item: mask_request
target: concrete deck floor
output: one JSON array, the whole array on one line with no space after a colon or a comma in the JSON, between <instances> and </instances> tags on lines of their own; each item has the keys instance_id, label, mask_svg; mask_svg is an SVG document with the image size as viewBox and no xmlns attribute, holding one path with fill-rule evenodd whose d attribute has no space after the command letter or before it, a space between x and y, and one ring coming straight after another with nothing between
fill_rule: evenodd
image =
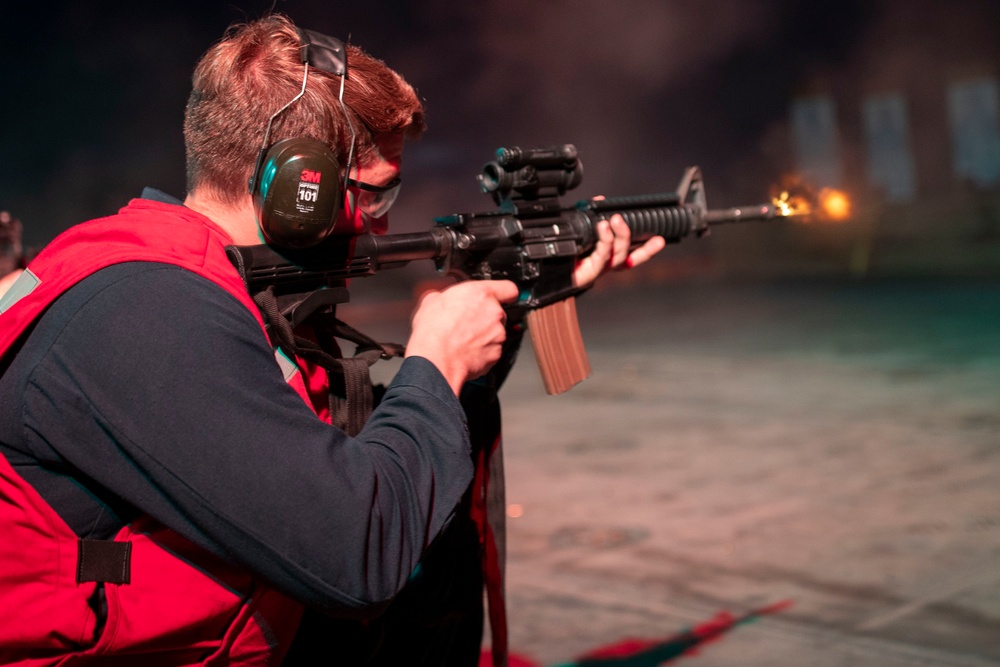
<instances>
[{"instance_id":1,"label":"concrete deck floor","mask_svg":"<svg viewBox=\"0 0 1000 667\"><path fill-rule=\"evenodd\" d=\"M1000 665L1000 285L920 282L751 286L686 285L603 289L580 299L581 320L594 371L593 377L560 397L545 396L528 346L503 391L508 507L523 514L508 519L508 590L512 649L542 665L565 664L593 649L631 638L664 639L726 611L737 614L787 600L792 606L735 628L674 663L697 665L889 665Z\"/></svg>"}]
</instances>

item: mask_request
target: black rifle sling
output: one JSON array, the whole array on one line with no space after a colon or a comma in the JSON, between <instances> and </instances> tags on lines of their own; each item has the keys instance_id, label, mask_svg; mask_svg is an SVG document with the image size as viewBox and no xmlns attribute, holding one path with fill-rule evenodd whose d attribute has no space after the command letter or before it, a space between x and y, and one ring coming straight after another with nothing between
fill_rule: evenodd
<instances>
[{"instance_id":1,"label":"black rifle sling","mask_svg":"<svg viewBox=\"0 0 1000 667\"><path fill-rule=\"evenodd\" d=\"M403 355L404 347L390 343L379 343L336 318L333 312L314 311L303 324L312 328L318 340L314 341L296 334L287 318L281 314L271 286L252 296L266 320L272 345L279 347L291 358L298 356L325 369L329 380L329 404L332 424L342 429L351 436L357 435L367 421L373 409L373 392L369 369L376 361ZM354 343L357 348L353 357L343 358L336 340L338 338Z\"/></svg>"}]
</instances>

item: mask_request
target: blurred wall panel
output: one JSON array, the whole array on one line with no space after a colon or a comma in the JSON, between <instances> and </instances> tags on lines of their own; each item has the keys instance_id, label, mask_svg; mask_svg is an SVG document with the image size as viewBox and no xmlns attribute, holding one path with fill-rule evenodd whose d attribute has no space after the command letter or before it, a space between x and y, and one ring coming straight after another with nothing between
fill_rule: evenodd
<instances>
[{"instance_id":1,"label":"blurred wall panel","mask_svg":"<svg viewBox=\"0 0 1000 667\"><path fill-rule=\"evenodd\" d=\"M988 187L1000 184L1000 98L996 79L977 79L955 82L950 85L948 93L948 103L952 137L954 174L960 179L981 187Z\"/></svg>"},{"instance_id":2,"label":"blurred wall panel","mask_svg":"<svg viewBox=\"0 0 1000 667\"><path fill-rule=\"evenodd\" d=\"M793 100L791 106L792 131L795 148L796 164L803 177L816 185L838 187L841 181L841 162L835 105L832 98L826 95L797 98Z\"/></svg>"},{"instance_id":3,"label":"blurred wall panel","mask_svg":"<svg viewBox=\"0 0 1000 667\"><path fill-rule=\"evenodd\" d=\"M868 97L864 102L863 113L865 139L867 148L867 158L868 176L871 183L881 189L888 202L911 202L916 194L916 177L910 137L908 112L905 98L898 93Z\"/></svg>"}]
</instances>

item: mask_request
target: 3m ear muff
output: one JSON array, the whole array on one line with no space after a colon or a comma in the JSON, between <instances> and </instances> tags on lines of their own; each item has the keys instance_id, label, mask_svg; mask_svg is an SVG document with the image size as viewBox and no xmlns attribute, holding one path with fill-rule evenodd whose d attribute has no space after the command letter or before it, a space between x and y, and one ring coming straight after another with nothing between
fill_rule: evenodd
<instances>
[{"instance_id":1,"label":"3m ear muff","mask_svg":"<svg viewBox=\"0 0 1000 667\"><path fill-rule=\"evenodd\" d=\"M343 81L347 75L346 51L339 40L319 33L298 29L302 43L301 54L304 71L301 92L271 116L249 185L257 221L267 243L283 247L297 249L316 245L333 232L343 203L342 181L351 164L341 165L333 149L319 141L304 137L284 139L268 147L272 121L304 94L310 67L341 77L341 104L348 124L350 120L347 108L343 104ZM351 155L354 148L354 129L351 125Z\"/></svg>"},{"instance_id":2,"label":"3m ear muff","mask_svg":"<svg viewBox=\"0 0 1000 667\"><path fill-rule=\"evenodd\" d=\"M267 243L288 248L305 248L319 243L333 231L342 203L341 182L342 172L336 156L328 146L316 140L305 138L291 138L277 142L268 149L252 182L253 204L258 223Z\"/></svg>"}]
</instances>

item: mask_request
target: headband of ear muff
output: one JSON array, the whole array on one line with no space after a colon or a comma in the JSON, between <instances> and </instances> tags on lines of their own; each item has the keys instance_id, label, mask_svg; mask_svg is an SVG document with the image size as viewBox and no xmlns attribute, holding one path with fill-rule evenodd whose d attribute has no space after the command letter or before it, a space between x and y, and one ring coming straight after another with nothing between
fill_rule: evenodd
<instances>
[{"instance_id":1,"label":"headband of ear muff","mask_svg":"<svg viewBox=\"0 0 1000 667\"><path fill-rule=\"evenodd\" d=\"M322 142L304 137L286 139L265 147L270 130L270 121L265 136L265 146L261 149L249 185L257 220L266 242L273 245L296 249L316 245L333 232L342 203L342 166L331 148ZM313 68L339 76L347 76L346 50L339 40L316 32L299 29L302 62L305 69L303 91L308 80L308 68ZM298 99L297 97L273 116L271 120Z\"/></svg>"},{"instance_id":2,"label":"headband of ear muff","mask_svg":"<svg viewBox=\"0 0 1000 667\"><path fill-rule=\"evenodd\" d=\"M313 31L297 28L302 45L301 50L301 57L303 64L307 63L313 68L338 76L347 76L347 58L344 44L338 39Z\"/></svg>"}]
</instances>

